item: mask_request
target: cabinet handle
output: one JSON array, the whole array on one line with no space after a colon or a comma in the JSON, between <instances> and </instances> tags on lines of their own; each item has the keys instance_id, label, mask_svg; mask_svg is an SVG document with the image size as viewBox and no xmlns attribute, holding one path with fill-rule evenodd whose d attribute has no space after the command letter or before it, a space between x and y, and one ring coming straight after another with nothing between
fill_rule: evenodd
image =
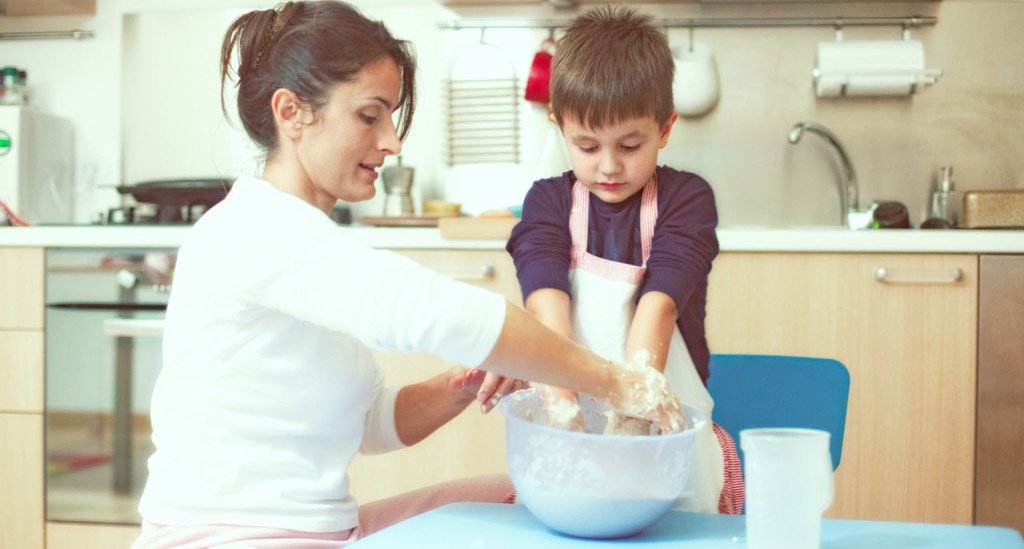
<instances>
[{"instance_id":1,"label":"cabinet handle","mask_svg":"<svg viewBox=\"0 0 1024 549\"><path fill-rule=\"evenodd\" d=\"M888 268L884 266L876 266L874 270L874 279L884 283L926 283L955 284L963 280L963 272L962 268L941 269Z\"/></svg>"},{"instance_id":2,"label":"cabinet handle","mask_svg":"<svg viewBox=\"0 0 1024 549\"><path fill-rule=\"evenodd\" d=\"M104 320L103 329L105 335L119 337L162 337L164 328L164 320L160 319L133 319L112 318Z\"/></svg>"},{"instance_id":3,"label":"cabinet handle","mask_svg":"<svg viewBox=\"0 0 1024 549\"><path fill-rule=\"evenodd\" d=\"M476 267L468 267L464 269L452 270L439 270L437 271L462 282L484 282L494 280L496 271L494 266L490 264L481 264Z\"/></svg>"}]
</instances>

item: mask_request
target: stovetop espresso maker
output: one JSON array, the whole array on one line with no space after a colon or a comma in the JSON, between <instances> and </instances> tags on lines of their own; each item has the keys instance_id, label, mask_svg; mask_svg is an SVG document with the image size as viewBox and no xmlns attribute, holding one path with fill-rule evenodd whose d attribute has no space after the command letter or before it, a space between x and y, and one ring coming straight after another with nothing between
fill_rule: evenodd
<instances>
[{"instance_id":1,"label":"stovetop espresso maker","mask_svg":"<svg viewBox=\"0 0 1024 549\"><path fill-rule=\"evenodd\" d=\"M383 216L397 216L414 215L414 206L410 191L413 182L414 168L403 166L401 156L397 156L397 165L384 168L381 173L384 189L386 194Z\"/></svg>"}]
</instances>

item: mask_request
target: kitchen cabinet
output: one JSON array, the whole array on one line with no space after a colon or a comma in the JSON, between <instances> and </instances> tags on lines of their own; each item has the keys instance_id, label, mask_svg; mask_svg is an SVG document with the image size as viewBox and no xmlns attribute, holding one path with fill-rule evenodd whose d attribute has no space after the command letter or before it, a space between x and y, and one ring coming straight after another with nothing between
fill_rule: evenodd
<instances>
[{"instance_id":1,"label":"kitchen cabinet","mask_svg":"<svg viewBox=\"0 0 1024 549\"><path fill-rule=\"evenodd\" d=\"M971 524L972 520L976 393L977 255L942 254L734 253L724 253L715 261L710 278L707 324L708 341L714 353L758 353L826 357L839 360L850 370L851 386L842 460L835 476L835 497L827 516L854 519ZM873 276L877 267L886 267L890 282L881 282ZM960 269L961 279L953 281L955 269Z\"/></svg>"},{"instance_id":2,"label":"kitchen cabinet","mask_svg":"<svg viewBox=\"0 0 1024 549\"><path fill-rule=\"evenodd\" d=\"M91 15L96 13L96 0L0 0L0 15L9 16L69 15Z\"/></svg>"},{"instance_id":3,"label":"kitchen cabinet","mask_svg":"<svg viewBox=\"0 0 1024 549\"><path fill-rule=\"evenodd\" d=\"M48 523L46 527L46 549L98 549L129 548L139 533L139 527L135 526L105 525L64 523Z\"/></svg>"},{"instance_id":4,"label":"kitchen cabinet","mask_svg":"<svg viewBox=\"0 0 1024 549\"><path fill-rule=\"evenodd\" d=\"M43 326L44 311L43 304L43 251L39 248L15 248L0 248L0 330L41 330Z\"/></svg>"},{"instance_id":5,"label":"kitchen cabinet","mask_svg":"<svg viewBox=\"0 0 1024 549\"><path fill-rule=\"evenodd\" d=\"M385 454L357 457L350 470L350 490L359 502L365 503L444 481L484 474L506 472L504 429L503 421L496 409L485 415L473 404L463 413L419 444ZM459 279L500 293L514 303L522 303L512 260L504 250L468 251L432 250L428 251L404 251L405 255L426 266ZM388 383L402 385L421 381L451 368L453 364L445 360L422 353L410 356L395 352L375 354Z\"/></svg>"},{"instance_id":6,"label":"kitchen cabinet","mask_svg":"<svg viewBox=\"0 0 1024 549\"><path fill-rule=\"evenodd\" d=\"M20 549L41 549L43 545L44 503L43 384L43 250L38 248L0 248L0 364L0 485L4 494L0 501L0 547L16 547Z\"/></svg>"}]
</instances>

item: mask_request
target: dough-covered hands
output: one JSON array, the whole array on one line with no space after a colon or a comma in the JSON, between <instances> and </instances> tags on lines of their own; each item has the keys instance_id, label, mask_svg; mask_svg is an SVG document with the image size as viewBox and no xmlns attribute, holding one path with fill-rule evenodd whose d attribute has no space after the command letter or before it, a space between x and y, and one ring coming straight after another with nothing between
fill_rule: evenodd
<instances>
[{"instance_id":1,"label":"dough-covered hands","mask_svg":"<svg viewBox=\"0 0 1024 549\"><path fill-rule=\"evenodd\" d=\"M608 403L619 415L651 421L657 424L659 432L663 434L678 432L685 428L685 419L676 395L670 388L663 374L651 366L634 361L625 365L612 365L612 377L617 383L612 384L613 390L607 397Z\"/></svg>"},{"instance_id":2,"label":"dough-covered hands","mask_svg":"<svg viewBox=\"0 0 1024 549\"><path fill-rule=\"evenodd\" d=\"M685 425L685 419L678 401L662 374L641 358L626 364L606 363L611 376L604 395L592 395L597 399L606 402L611 408L609 424L614 426L608 434L641 434L643 421L656 423L661 434L682 431ZM576 431L586 431L577 393L557 387L534 383L530 383L538 390L546 410L549 424L554 427ZM489 412L500 398L523 387L523 382L488 372L480 387L478 395L483 413ZM629 425L628 433L618 427Z\"/></svg>"},{"instance_id":3,"label":"dough-covered hands","mask_svg":"<svg viewBox=\"0 0 1024 549\"><path fill-rule=\"evenodd\" d=\"M540 384L534 384L543 403L550 426L567 430L585 432L586 428L584 417L577 393L556 387Z\"/></svg>"}]
</instances>

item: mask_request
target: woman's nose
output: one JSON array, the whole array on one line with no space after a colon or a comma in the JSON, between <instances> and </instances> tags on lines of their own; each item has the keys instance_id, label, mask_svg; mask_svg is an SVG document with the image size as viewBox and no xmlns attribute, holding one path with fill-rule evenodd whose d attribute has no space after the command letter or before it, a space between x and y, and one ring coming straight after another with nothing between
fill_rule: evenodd
<instances>
[{"instance_id":1,"label":"woman's nose","mask_svg":"<svg viewBox=\"0 0 1024 549\"><path fill-rule=\"evenodd\" d=\"M381 138L380 145L381 150L387 154L396 155L401 153L402 143L398 136L396 127L392 124L387 124L384 134Z\"/></svg>"}]
</instances>

